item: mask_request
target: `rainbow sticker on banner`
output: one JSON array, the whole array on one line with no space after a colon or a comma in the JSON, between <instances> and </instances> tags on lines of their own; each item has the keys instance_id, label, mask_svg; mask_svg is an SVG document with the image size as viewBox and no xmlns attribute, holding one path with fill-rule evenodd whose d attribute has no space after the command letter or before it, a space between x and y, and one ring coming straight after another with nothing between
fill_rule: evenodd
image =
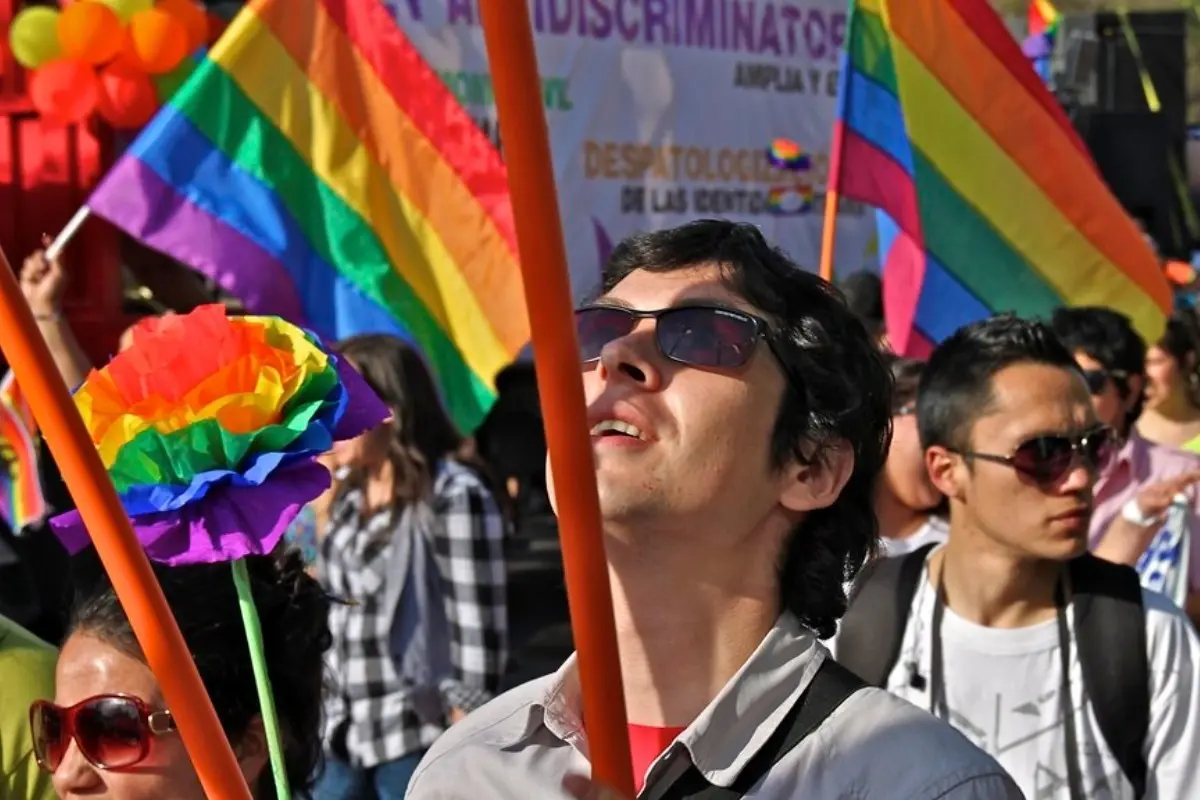
<instances>
[{"instance_id":1,"label":"rainbow sticker on banner","mask_svg":"<svg viewBox=\"0 0 1200 800\"><path fill-rule=\"evenodd\" d=\"M811 168L812 162L810 155L806 153L800 145L792 140L784 138L775 138L767 149L766 153L768 162L775 168L792 171L805 171Z\"/></svg>"},{"instance_id":2,"label":"rainbow sticker on banner","mask_svg":"<svg viewBox=\"0 0 1200 800\"><path fill-rule=\"evenodd\" d=\"M804 214L812 210L814 202L815 192L811 186L803 185L795 186L772 187L767 193L767 208L773 214L781 216L791 216Z\"/></svg>"}]
</instances>

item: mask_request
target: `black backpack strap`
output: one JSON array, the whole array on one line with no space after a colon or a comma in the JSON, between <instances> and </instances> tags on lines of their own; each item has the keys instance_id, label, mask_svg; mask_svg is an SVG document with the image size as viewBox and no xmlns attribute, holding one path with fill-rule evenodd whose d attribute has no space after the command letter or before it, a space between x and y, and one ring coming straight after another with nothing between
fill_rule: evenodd
<instances>
[{"instance_id":1,"label":"black backpack strap","mask_svg":"<svg viewBox=\"0 0 1200 800\"><path fill-rule=\"evenodd\" d=\"M1150 684L1142 590L1138 574L1132 567L1115 564L1087 554L1072 561L1070 566L1076 641L1083 679L1094 714L1104 739L1134 790L1135 799L1145 795L1148 768L1143 753L1150 722Z\"/></svg>"},{"instance_id":2,"label":"black backpack strap","mask_svg":"<svg viewBox=\"0 0 1200 800\"><path fill-rule=\"evenodd\" d=\"M867 686L862 680L832 659L827 658L818 669L809 686L786 715L775 732L749 761L729 788L711 785L693 763L684 775L674 782L663 796L663 800L737 800L751 791L782 758L816 730L849 696Z\"/></svg>"},{"instance_id":3,"label":"black backpack strap","mask_svg":"<svg viewBox=\"0 0 1200 800\"><path fill-rule=\"evenodd\" d=\"M847 612L841 621L836 646L837 660L869 684L883 688L899 657L910 609L924 565L930 552L936 545L932 543L902 556L875 559L865 567L859 577Z\"/></svg>"}]
</instances>

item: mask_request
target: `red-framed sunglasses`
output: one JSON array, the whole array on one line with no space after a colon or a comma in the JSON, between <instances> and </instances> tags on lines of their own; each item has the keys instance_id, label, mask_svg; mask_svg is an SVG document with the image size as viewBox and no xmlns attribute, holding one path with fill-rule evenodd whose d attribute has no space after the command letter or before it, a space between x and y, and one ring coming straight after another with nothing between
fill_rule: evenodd
<instances>
[{"instance_id":1,"label":"red-framed sunglasses","mask_svg":"<svg viewBox=\"0 0 1200 800\"><path fill-rule=\"evenodd\" d=\"M35 701L30 708L30 723L36 760L43 769L52 773L58 769L73 739L86 760L98 769L114 771L133 767L149 755L152 738L174 732L178 729L169 711L153 711L138 697L113 694L89 697L72 706L64 708L47 701Z\"/></svg>"}]
</instances>

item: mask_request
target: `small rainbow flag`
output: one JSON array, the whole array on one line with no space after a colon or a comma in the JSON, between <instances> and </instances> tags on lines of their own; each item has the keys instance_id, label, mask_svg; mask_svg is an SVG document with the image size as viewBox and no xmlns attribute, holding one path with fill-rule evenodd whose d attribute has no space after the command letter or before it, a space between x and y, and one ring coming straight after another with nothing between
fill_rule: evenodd
<instances>
[{"instance_id":1,"label":"small rainbow flag","mask_svg":"<svg viewBox=\"0 0 1200 800\"><path fill-rule=\"evenodd\" d=\"M17 530L44 517L46 508L41 490L38 464L37 429L32 413L11 371L0 380L0 512L13 529Z\"/></svg>"},{"instance_id":2,"label":"small rainbow flag","mask_svg":"<svg viewBox=\"0 0 1200 800\"><path fill-rule=\"evenodd\" d=\"M1059 23L1061 15L1057 8L1048 0L1029 0L1027 11L1028 34L1035 35L1053 31Z\"/></svg>"},{"instance_id":3,"label":"small rainbow flag","mask_svg":"<svg viewBox=\"0 0 1200 800\"><path fill-rule=\"evenodd\" d=\"M124 154L90 198L88 207L140 240L215 279L253 313L282 316L331 340L366 332L396 333L420 347L440 382L449 410L463 431L475 428L495 398L493 378L530 340L506 172L499 154L402 32L379 0L251 0L185 83Z\"/></svg>"},{"instance_id":4,"label":"small rainbow flag","mask_svg":"<svg viewBox=\"0 0 1200 800\"><path fill-rule=\"evenodd\" d=\"M1160 337L1172 294L1148 242L1105 185L1082 141L986 0L859 0L852 6L831 175L843 195L878 207L886 316L890 340L898 352L918 356L962 325L1004 310L1036 318L1064 305L1103 305L1125 312L1148 342Z\"/></svg>"}]
</instances>

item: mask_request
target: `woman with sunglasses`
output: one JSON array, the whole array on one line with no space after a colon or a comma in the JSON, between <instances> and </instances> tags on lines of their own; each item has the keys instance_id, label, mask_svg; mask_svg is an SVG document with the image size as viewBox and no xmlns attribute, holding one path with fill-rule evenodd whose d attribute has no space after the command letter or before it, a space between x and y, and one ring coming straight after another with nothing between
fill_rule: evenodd
<instances>
[{"instance_id":1,"label":"woman with sunglasses","mask_svg":"<svg viewBox=\"0 0 1200 800\"><path fill-rule=\"evenodd\" d=\"M944 511L945 499L935 487L929 477L917 427L916 408L917 390L924 362L897 357L890 357L894 385L893 394L892 437L884 469L875 491L874 505L880 528L882 555L891 556L903 555L927 544L944 541L948 534Z\"/></svg>"},{"instance_id":2,"label":"woman with sunglasses","mask_svg":"<svg viewBox=\"0 0 1200 800\"><path fill-rule=\"evenodd\" d=\"M59 797L122 800L204 800L203 792L156 679L145 662L124 611L92 549L78 556L84 576L77 584L68 635L58 659L54 702L36 701L28 712L37 763L50 774ZM330 644L328 621L330 599L306 571L301 554L288 548L276 556L247 557L253 595L261 619L269 677L276 701L288 778L297 798L306 798L321 756L320 723L324 652ZM253 670L235 589L227 563L167 568L156 564L154 570L247 781L256 798L275 798Z\"/></svg>"}]
</instances>

